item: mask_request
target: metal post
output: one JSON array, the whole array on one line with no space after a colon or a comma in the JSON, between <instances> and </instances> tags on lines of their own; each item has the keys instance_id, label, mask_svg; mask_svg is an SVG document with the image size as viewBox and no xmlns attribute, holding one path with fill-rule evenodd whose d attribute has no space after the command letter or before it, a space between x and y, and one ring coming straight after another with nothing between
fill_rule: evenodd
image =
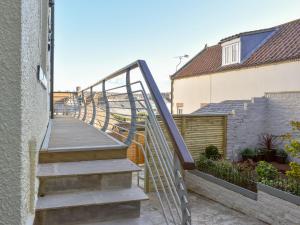
<instances>
[{"instance_id":1,"label":"metal post","mask_svg":"<svg viewBox=\"0 0 300 225\"><path fill-rule=\"evenodd\" d=\"M107 129L110 118L110 111L109 102L106 94L105 81L106 80L103 80L102 87L103 98L105 105L105 110L106 114L104 124L101 130L105 132Z\"/></svg>"},{"instance_id":2,"label":"metal post","mask_svg":"<svg viewBox=\"0 0 300 225\"><path fill-rule=\"evenodd\" d=\"M94 123L96 115L96 107L94 99L95 93L94 95L93 90L91 86L90 91L92 93L90 93L92 105L92 111L93 109L92 114L92 118L90 122L90 125L94 125Z\"/></svg>"},{"instance_id":3,"label":"metal post","mask_svg":"<svg viewBox=\"0 0 300 225\"><path fill-rule=\"evenodd\" d=\"M84 114L82 120L83 121L87 120L86 119L87 110L87 106L86 101L84 96L84 92L82 90L82 102L84 106Z\"/></svg>"},{"instance_id":4,"label":"metal post","mask_svg":"<svg viewBox=\"0 0 300 225\"><path fill-rule=\"evenodd\" d=\"M136 111L136 106L134 97L132 91L130 81L130 69L128 69L126 73L126 88L130 105L131 111L131 117L130 130L129 130L127 138L124 143L128 145L130 145L131 142L134 137L136 130L136 116L137 118Z\"/></svg>"}]
</instances>

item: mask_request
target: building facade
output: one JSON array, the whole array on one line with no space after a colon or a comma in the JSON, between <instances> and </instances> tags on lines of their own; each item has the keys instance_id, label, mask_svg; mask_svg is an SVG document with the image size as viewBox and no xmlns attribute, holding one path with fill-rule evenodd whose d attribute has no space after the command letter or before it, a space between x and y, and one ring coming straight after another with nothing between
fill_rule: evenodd
<instances>
[{"instance_id":1,"label":"building facade","mask_svg":"<svg viewBox=\"0 0 300 225\"><path fill-rule=\"evenodd\" d=\"M300 90L300 20L296 20L291 22L271 28L255 31L241 33L221 40L217 45L205 48L171 77L172 83L172 113L191 113L203 106L209 103L216 103L227 100L233 100L250 99L253 97L261 97L267 92L273 92L296 91Z\"/></svg>"},{"instance_id":2,"label":"building facade","mask_svg":"<svg viewBox=\"0 0 300 225\"><path fill-rule=\"evenodd\" d=\"M0 69L0 94L1 98L0 103L0 169L1 173L0 182L0 224L11 225L15 225L32 224L36 198L36 180L37 154L41 146L47 127L49 119L50 95L50 50L51 48L49 40L51 31L49 22L50 10L48 0L1 0L0 5L0 60L1 64Z\"/></svg>"}]
</instances>

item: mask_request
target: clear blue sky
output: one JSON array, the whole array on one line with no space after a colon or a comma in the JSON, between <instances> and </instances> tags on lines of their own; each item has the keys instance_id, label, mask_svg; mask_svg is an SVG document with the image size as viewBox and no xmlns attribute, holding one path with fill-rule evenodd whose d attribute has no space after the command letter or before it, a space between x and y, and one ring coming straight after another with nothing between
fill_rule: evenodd
<instances>
[{"instance_id":1,"label":"clear blue sky","mask_svg":"<svg viewBox=\"0 0 300 225\"><path fill-rule=\"evenodd\" d=\"M300 0L228 0L224 1L202 0L56 0L56 11L55 80L55 90L74 90L76 86L85 87L137 59L145 59L149 66L161 90L166 91L170 90L169 75L173 74L178 60L173 57L180 55L189 54L191 58L202 49L205 44L214 45L222 38L240 32L269 27L300 18Z\"/></svg>"}]
</instances>

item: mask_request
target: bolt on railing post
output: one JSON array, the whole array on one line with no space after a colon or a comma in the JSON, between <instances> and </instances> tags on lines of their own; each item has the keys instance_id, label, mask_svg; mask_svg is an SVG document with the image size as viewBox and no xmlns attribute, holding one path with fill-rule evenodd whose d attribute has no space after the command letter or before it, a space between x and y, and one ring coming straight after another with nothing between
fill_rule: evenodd
<instances>
[{"instance_id":1,"label":"bolt on railing post","mask_svg":"<svg viewBox=\"0 0 300 225\"><path fill-rule=\"evenodd\" d=\"M130 129L128 133L127 139L126 139L124 143L128 145L130 145L131 142L134 137L136 130L136 117L137 119L136 110L136 106L134 97L132 92L130 80L130 70L129 68L126 72L126 88L130 105L131 112L131 116Z\"/></svg>"},{"instance_id":2,"label":"bolt on railing post","mask_svg":"<svg viewBox=\"0 0 300 225\"><path fill-rule=\"evenodd\" d=\"M188 197L187 189L186 188L183 178L181 174L181 168L179 159L176 153L174 151L174 171L175 181L175 185L177 189L181 204L182 218L181 225L184 225L191 224L191 213L187 197Z\"/></svg>"},{"instance_id":3,"label":"bolt on railing post","mask_svg":"<svg viewBox=\"0 0 300 225\"><path fill-rule=\"evenodd\" d=\"M94 125L96 114L96 107L94 99L95 94L94 96L93 91L92 87L91 86L90 91L92 93L90 93L92 105L92 118L89 124L92 125Z\"/></svg>"},{"instance_id":4,"label":"bolt on railing post","mask_svg":"<svg viewBox=\"0 0 300 225\"><path fill-rule=\"evenodd\" d=\"M106 115L105 116L105 120L102 128L100 129L105 132L107 130L110 118L110 110L109 103L106 93L106 89L105 85L106 81L104 80L103 80L102 87L102 92L103 98L105 105L105 111Z\"/></svg>"},{"instance_id":5,"label":"bolt on railing post","mask_svg":"<svg viewBox=\"0 0 300 225\"><path fill-rule=\"evenodd\" d=\"M82 120L83 121L87 120L86 119L87 110L87 106L86 101L84 96L84 92L82 90L82 102L84 106L84 114Z\"/></svg>"}]
</instances>

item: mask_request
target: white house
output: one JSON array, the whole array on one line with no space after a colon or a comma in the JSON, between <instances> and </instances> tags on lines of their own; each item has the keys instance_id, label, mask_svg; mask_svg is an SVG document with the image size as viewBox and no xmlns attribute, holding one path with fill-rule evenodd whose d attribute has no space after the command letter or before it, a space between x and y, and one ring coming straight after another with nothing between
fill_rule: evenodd
<instances>
[{"instance_id":1,"label":"white house","mask_svg":"<svg viewBox=\"0 0 300 225\"><path fill-rule=\"evenodd\" d=\"M210 47L206 47L171 77L172 83L172 113L191 113L209 103L216 103L227 100L251 99L253 97L261 97L267 92L275 92L300 91L300 19L266 29L240 33L223 39L217 44Z\"/></svg>"}]
</instances>

